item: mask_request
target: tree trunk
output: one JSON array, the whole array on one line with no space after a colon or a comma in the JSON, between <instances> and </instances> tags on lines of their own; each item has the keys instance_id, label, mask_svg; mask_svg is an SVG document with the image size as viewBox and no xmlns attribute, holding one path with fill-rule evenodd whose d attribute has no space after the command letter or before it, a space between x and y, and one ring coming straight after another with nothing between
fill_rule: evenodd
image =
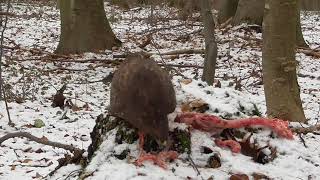
<instances>
[{"instance_id":1,"label":"tree trunk","mask_svg":"<svg viewBox=\"0 0 320 180\"><path fill-rule=\"evenodd\" d=\"M300 4L301 4L301 8L302 10L311 11L320 11L320 0L302 0Z\"/></svg>"},{"instance_id":2,"label":"tree trunk","mask_svg":"<svg viewBox=\"0 0 320 180\"><path fill-rule=\"evenodd\" d=\"M235 14L237 9L238 3L239 0L223 0L220 4L220 6L218 16L218 21L220 24L225 22L226 21L230 18L232 18Z\"/></svg>"},{"instance_id":3,"label":"tree trunk","mask_svg":"<svg viewBox=\"0 0 320 180\"><path fill-rule=\"evenodd\" d=\"M244 23L262 25L265 0L239 0L238 6L237 7L235 11L236 11L233 19L233 25L238 25L242 23ZM303 37L302 30L301 31L300 12L300 0L298 0L297 13L297 26L296 31L297 29L296 36L296 41L297 39L296 45L300 47L308 47Z\"/></svg>"},{"instance_id":4,"label":"tree trunk","mask_svg":"<svg viewBox=\"0 0 320 180\"><path fill-rule=\"evenodd\" d=\"M204 67L203 71L202 80L208 83L208 85L212 85L214 81L215 73L215 69L217 54L217 45L215 41L214 30L215 25L213 17L209 0L200 0L201 14L202 19L204 26L205 46L205 54Z\"/></svg>"},{"instance_id":5,"label":"tree trunk","mask_svg":"<svg viewBox=\"0 0 320 180\"><path fill-rule=\"evenodd\" d=\"M79 53L99 50L110 49L115 46L119 46L121 43L115 36L106 17L103 4L103 0L58 0L59 4L61 21L61 30L60 41L58 46L56 50L56 53L66 54L71 53Z\"/></svg>"},{"instance_id":6,"label":"tree trunk","mask_svg":"<svg viewBox=\"0 0 320 180\"><path fill-rule=\"evenodd\" d=\"M262 25L263 17L263 15L265 0L239 0L239 1L235 15L233 19L233 23L234 25L238 25L244 22L245 22L249 24L253 24Z\"/></svg>"},{"instance_id":7,"label":"tree trunk","mask_svg":"<svg viewBox=\"0 0 320 180\"><path fill-rule=\"evenodd\" d=\"M307 43L305 41L302 33L301 24L300 18L301 4L301 0L297 0L297 17L296 15L297 19L296 34L296 46L301 47L308 47Z\"/></svg>"},{"instance_id":8,"label":"tree trunk","mask_svg":"<svg viewBox=\"0 0 320 180\"><path fill-rule=\"evenodd\" d=\"M297 1L289 0L266 0L265 13L264 17L263 30L263 73L264 87L267 106L267 112L268 116L291 121L306 122L306 119L302 107L300 96L299 86L297 80L295 53L295 44L297 21L296 13Z\"/></svg>"}]
</instances>

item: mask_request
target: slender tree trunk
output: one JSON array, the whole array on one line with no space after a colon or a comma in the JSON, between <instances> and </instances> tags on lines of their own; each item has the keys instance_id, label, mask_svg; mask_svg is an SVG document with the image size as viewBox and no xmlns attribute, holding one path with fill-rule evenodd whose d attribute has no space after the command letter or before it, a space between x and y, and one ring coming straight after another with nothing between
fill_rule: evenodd
<instances>
[{"instance_id":1,"label":"slender tree trunk","mask_svg":"<svg viewBox=\"0 0 320 180\"><path fill-rule=\"evenodd\" d=\"M240 24L244 22L245 22L249 24L253 24L262 25L263 18L263 14L265 2L265 0L239 0L239 1L235 15L233 19L233 24L236 25Z\"/></svg>"},{"instance_id":2,"label":"slender tree trunk","mask_svg":"<svg viewBox=\"0 0 320 180\"><path fill-rule=\"evenodd\" d=\"M115 46L119 46L121 43L115 36L112 30L106 17L103 4L103 0L58 0L59 4L61 21L61 30L60 41L55 53L69 54L67 53L80 53L90 51L102 50L106 49L110 49Z\"/></svg>"},{"instance_id":3,"label":"slender tree trunk","mask_svg":"<svg viewBox=\"0 0 320 180\"><path fill-rule=\"evenodd\" d=\"M217 45L215 41L214 30L215 25L213 17L209 0L200 0L201 14L202 19L204 26L205 46L205 56L204 67L203 71L202 80L207 82L210 85L212 85L214 81L215 74L215 70L217 54Z\"/></svg>"},{"instance_id":4,"label":"slender tree trunk","mask_svg":"<svg viewBox=\"0 0 320 180\"><path fill-rule=\"evenodd\" d=\"M229 12L230 14L234 14L234 15L233 22L232 20L233 25L238 25L242 23L244 23L262 25L264 8L265 4L265 0L239 0L237 7L234 9L234 13ZM296 36L296 45L300 47L308 47L308 46L304 39L301 28L300 15L300 0L298 0L297 13L297 26L296 31L297 29ZM231 5L226 3L232 0L226 0L223 4L229 6L229 9L229 10L233 9ZM221 23L221 22L218 17L219 22ZM226 10L228 7L225 7ZM225 9L221 9L222 11Z\"/></svg>"},{"instance_id":5,"label":"slender tree trunk","mask_svg":"<svg viewBox=\"0 0 320 180\"><path fill-rule=\"evenodd\" d=\"M297 80L296 67L295 52L297 19L297 15L296 11L297 7L297 1L291 0L266 0L263 28L263 69L264 87L267 106L267 113L269 116L283 119L291 121L305 122L306 120L302 107L300 96L299 86Z\"/></svg>"},{"instance_id":6,"label":"slender tree trunk","mask_svg":"<svg viewBox=\"0 0 320 180\"><path fill-rule=\"evenodd\" d=\"M220 4L220 6L218 16L218 21L220 24L225 22L226 21L230 18L234 17L235 14L237 9L238 3L239 0L223 0Z\"/></svg>"}]
</instances>

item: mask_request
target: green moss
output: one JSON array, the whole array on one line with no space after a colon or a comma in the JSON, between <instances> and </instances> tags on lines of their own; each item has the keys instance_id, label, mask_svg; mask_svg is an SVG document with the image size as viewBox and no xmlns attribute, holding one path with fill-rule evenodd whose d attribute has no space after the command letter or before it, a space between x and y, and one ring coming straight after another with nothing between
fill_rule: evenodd
<instances>
[{"instance_id":1,"label":"green moss","mask_svg":"<svg viewBox=\"0 0 320 180\"><path fill-rule=\"evenodd\" d=\"M35 119L34 122L34 126L37 128L41 128L45 126L45 123L40 119Z\"/></svg>"},{"instance_id":2,"label":"green moss","mask_svg":"<svg viewBox=\"0 0 320 180\"><path fill-rule=\"evenodd\" d=\"M183 153L187 152L189 155L191 152L191 143L190 132L186 130L182 130L175 128L173 132L170 133L170 137L172 138L173 142L171 148L171 150L177 151L179 153Z\"/></svg>"},{"instance_id":3,"label":"green moss","mask_svg":"<svg viewBox=\"0 0 320 180\"><path fill-rule=\"evenodd\" d=\"M118 125L118 129L116 135L116 143L121 144L124 142L130 144L134 143L138 138L138 133L137 129L136 129L131 126L126 122L122 120Z\"/></svg>"},{"instance_id":4,"label":"green moss","mask_svg":"<svg viewBox=\"0 0 320 180\"><path fill-rule=\"evenodd\" d=\"M105 116L101 114L97 117L95 126L94 126L93 130L90 134L90 135L92 142L89 146L88 149L88 159L91 159L94 154L94 152L98 149L100 145L103 141L104 140L103 137L106 133L106 132L111 130L115 128L119 122L116 118L109 116Z\"/></svg>"},{"instance_id":5,"label":"green moss","mask_svg":"<svg viewBox=\"0 0 320 180\"><path fill-rule=\"evenodd\" d=\"M113 116L108 116L108 117L103 119L103 120L100 124L99 126L98 124L98 128L102 130L102 134L104 134L104 133L109 131L115 128L120 124L120 120L117 118L111 117Z\"/></svg>"},{"instance_id":6,"label":"green moss","mask_svg":"<svg viewBox=\"0 0 320 180\"><path fill-rule=\"evenodd\" d=\"M116 143L121 144L126 143L131 144L136 143L139 137L138 134L138 130L122 119L109 116L106 117L102 115L99 115L96 121L96 124L91 134L92 143L89 147L88 152L88 156L90 160L95 152L99 147L101 143L105 140L105 136L107 132L112 130L116 130L115 141ZM184 130L174 129L174 131L169 133L169 139L166 145L155 138L149 135L145 135L144 143L144 147L143 147L146 152L152 152L159 153L167 148L171 150L177 151L178 153L191 152L191 145L190 134L188 130ZM115 157L119 159L125 159L131 151L127 149L119 154L114 154Z\"/></svg>"}]
</instances>

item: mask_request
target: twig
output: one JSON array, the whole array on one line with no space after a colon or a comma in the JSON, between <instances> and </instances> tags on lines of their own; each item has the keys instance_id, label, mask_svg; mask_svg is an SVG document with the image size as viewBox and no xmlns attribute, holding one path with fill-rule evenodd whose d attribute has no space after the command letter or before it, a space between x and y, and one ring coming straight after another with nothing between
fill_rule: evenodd
<instances>
[{"instance_id":1,"label":"twig","mask_svg":"<svg viewBox=\"0 0 320 180\"><path fill-rule=\"evenodd\" d=\"M79 174L83 171L80 169L76 170L75 170L69 173L64 179L65 180L69 179L70 177L75 175L76 174L81 175Z\"/></svg>"},{"instance_id":2,"label":"twig","mask_svg":"<svg viewBox=\"0 0 320 180\"><path fill-rule=\"evenodd\" d=\"M234 17L230 17L228 20L218 26L219 29L223 29L224 28L230 24L233 18Z\"/></svg>"},{"instance_id":3,"label":"twig","mask_svg":"<svg viewBox=\"0 0 320 180\"><path fill-rule=\"evenodd\" d=\"M206 52L202 49L183 49L179 50L175 50L162 53L159 54L161 55L172 55L187 54L203 54Z\"/></svg>"},{"instance_id":4,"label":"twig","mask_svg":"<svg viewBox=\"0 0 320 180\"><path fill-rule=\"evenodd\" d=\"M38 58L20 59L12 59L12 61L22 62L27 61L35 61L52 62L68 62L73 63L71 62L78 63L93 63L98 62L110 64L118 64L122 62L124 60L122 59L84 59L80 60L70 59L60 59L62 58L57 59L49 58L50 59L45 59L41 57L42 58Z\"/></svg>"},{"instance_id":5,"label":"twig","mask_svg":"<svg viewBox=\"0 0 320 180\"><path fill-rule=\"evenodd\" d=\"M0 16L15 16L15 14L13 13L8 12L4 12L0 11Z\"/></svg>"},{"instance_id":6,"label":"twig","mask_svg":"<svg viewBox=\"0 0 320 180\"><path fill-rule=\"evenodd\" d=\"M1 92L2 92L6 108L8 119L8 125L13 127L14 125L14 124L11 119L11 118L7 101L3 80L2 75L2 62L3 50L4 32L7 26L8 18L7 14L5 17L5 22L3 28L1 32L0 49L0 99L1 97ZM10 0L8 0L7 3L7 8L6 12L8 15L11 4L10 6Z\"/></svg>"},{"instance_id":7,"label":"twig","mask_svg":"<svg viewBox=\"0 0 320 180\"><path fill-rule=\"evenodd\" d=\"M54 147L60 148L71 151L72 152L83 152L83 150L78 148L73 147L72 145L68 145L56 142L50 141L46 138L45 137L39 138L30 134L31 133L25 132L14 132L16 133L11 133L7 134L4 136L0 138L0 145L5 141L11 138L20 137L24 137L30 140L41 144L48 145Z\"/></svg>"},{"instance_id":8,"label":"twig","mask_svg":"<svg viewBox=\"0 0 320 180\"><path fill-rule=\"evenodd\" d=\"M320 52L315 51L311 49L309 50L299 48L298 50L297 48L297 52L303 53L308 56L312 56L318 58L320 58Z\"/></svg>"},{"instance_id":9,"label":"twig","mask_svg":"<svg viewBox=\"0 0 320 180\"><path fill-rule=\"evenodd\" d=\"M23 164L13 164L8 166L15 166L30 167L36 167L34 168L41 167L48 167L53 164L49 163L46 165L37 165Z\"/></svg>"},{"instance_id":10,"label":"twig","mask_svg":"<svg viewBox=\"0 0 320 180\"><path fill-rule=\"evenodd\" d=\"M198 68L202 69L203 67L204 66L194 65L189 65L185 64L187 65L181 64L159 64L157 65L164 66L172 67L187 68Z\"/></svg>"},{"instance_id":11,"label":"twig","mask_svg":"<svg viewBox=\"0 0 320 180\"><path fill-rule=\"evenodd\" d=\"M49 173L46 177L51 176L59 169L62 167L67 165L68 164L74 163L77 164L81 163L81 161L85 161L85 160L82 155L84 151L76 151L78 152L74 152L74 156L72 157L69 155L65 155L65 157L58 160L59 164L54 170Z\"/></svg>"},{"instance_id":12,"label":"twig","mask_svg":"<svg viewBox=\"0 0 320 180\"><path fill-rule=\"evenodd\" d=\"M299 134L299 137L305 148L307 148L307 147L306 143L301 134Z\"/></svg>"},{"instance_id":13,"label":"twig","mask_svg":"<svg viewBox=\"0 0 320 180\"><path fill-rule=\"evenodd\" d=\"M11 44L12 43L16 45L13 47L2 45L0 45L0 47L8 49L15 50L27 51L31 53L38 54L46 54L46 55L51 57L52 58L63 58L70 59L74 58L72 56L57 54L43 50L35 48L29 49L20 47L20 45L18 45L11 40Z\"/></svg>"},{"instance_id":14,"label":"twig","mask_svg":"<svg viewBox=\"0 0 320 180\"><path fill-rule=\"evenodd\" d=\"M198 168L196 166L193 160L190 155L191 154L188 154L188 158L193 168L197 171L197 175L201 177L202 180L203 180L203 177L202 177L200 172Z\"/></svg>"},{"instance_id":15,"label":"twig","mask_svg":"<svg viewBox=\"0 0 320 180\"><path fill-rule=\"evenodd\" d=\"M190 35L196 34L202 31L202 29L197 29L199 30L196 30L192 32L185 34L174 39L173 40L173 41L177 41L187 39L191 36Z\"/></svg>"},{"instance_id":16,"label":"twig","mask_svg":"<svg viewBox=\"0 0 320 180\"><path fill-rule=\"evenodd\" d=\"M320 131L320 124L316 125L307 127L301 127L291 128L292 131L299 134L303 134L312 133L316 131Z\"/></svg>"},{"instance_id":17,"label":"twig","mask_svg":"<svg viewBox=\"0 0 320 180\"><path fill-rule=\"evenodd\" d=\"M203 54L206 52L202 49L183 49L170 51L164 52L161 53L159 49L153 45L156 43L152 40L154 39L150 39L151 43L155 48L157 52L144 52L145 54L149 56L156 55L162 56L167 55L172 55L189 54ZM114 58L126 58L127 56L127 54L122 54L118 55L113 55ZM163 59L163 57L160 58Z\"/></svg>"}]
</instances>

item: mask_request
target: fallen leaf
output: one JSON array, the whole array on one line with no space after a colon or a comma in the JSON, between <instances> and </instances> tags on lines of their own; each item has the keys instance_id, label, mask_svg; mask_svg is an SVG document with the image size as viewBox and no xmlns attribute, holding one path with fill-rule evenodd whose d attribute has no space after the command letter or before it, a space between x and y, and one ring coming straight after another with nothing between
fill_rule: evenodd
<instances>
[{"instance_id":1,"label":"fallen leaf","mask_svg":"<svg viewBox=\"0 0 320 180\"><path fill-rule=\"evenodd\" d=\"M34 128L35 126L31 124L25 124L27 125L22 125L22 127L30 128Z\"/></svg>"},{"instance_id":2,"label":"fallen leaf","mask_svg":"<svg viewBox=\"0 0 320 180\"><path fill-rule=\"evenodd\" d=\"M268 145L264 147L259 147L259 146L256 141L252 142L250 141L252 134L247 138L245 139L241 142L239 142L241 146L241 153L244 155L252 157L254 161L261 164L265 164L269 162L270 162L276 158L276 154L277 154L276 148L273 148ZM271 152L271 154L269 155L265 154L262 150L268 148L269 148Z\"/></svg>"},{"instance_id":3,"label":"fallen leaf","mask_svg":"<svg viewBox=\"0 0 320 180\"><path fill-rule=\"evenodd\" d=\"M198 112L203 113L209 109L209 105L204 101L201 99L195 99L195 100L188 102L182 104L181 107L181 111L184 112Z\"/></svg>"},{"instance_id":4,"label":"fallen leaf","mask_svg":"<svg viewBox=\"0 0 320 180\"><path fill-rule=\"evenodd\" d=\"M252 175L254 180L270 180L271 178L263 174L259 173L253 173Z\"/></svg>"},{"instance_id":5,"label":"fallen leaf","mask_svg":"<svg viewBox=\"0 0 320 180\"><path fill-rule=\"evenodd\" d=\"M72 109L74 111L80 111L81 110L76 104L72 104L71 110Z\"/></svg>"},{"instance_id":6,"label":"fallen leaf","mask_svg":"<svg viewBox=\"0 0 320 180\"><path fill-rule=\"evenodd\" d=\"M232 174L234 175L230 175L232 176L228 179L233 180L249 180L249 179L248 175L244 174Z\"/></svg>"},{"instance_id":7,"label":"fallen leaf","mask_svg":"<svg viewBox=\"0 0 320 180\"><path fill-rule=\"evenodd\" d=\"M38 153L43 153L43 151L40 147L39 149L34 152Z\"/></svg>"},{"instance_id":8,"label":"fallen leaf","mask_svg":"<svg viewBox=\"0 0 320 180\"><path fill-rule=\"evenodd\" d=\"M34 179L39 179L44 177L42 176L38 173L36 173L36 175L31 177Z\"/></svg>"},{"instance_id":9,"label":"fallen leaf","mask_svg":"<svg viewBox=\"0 0 320 180\"><path fill-rule=\"evenodd\" d=\"M11 171L14 171L16 169L16 165L12 165L11 167Z\"/></svg>"},{"instance_id":10,"label":"fallen leaf","mask_svg":"<svg viewBox=\"0 0 320 180\"><path fill-rule=\"evenodd\" d=\"M192 81L192 79L184 79L180 80L180 84L181 83L186 85L191 83Z\"/></svg>"},{"instance_id":11,"label":"fallen leaf","mask_svg":"<svg viewBox=\"0 0 320 180\"><path fill-rule=\"evenodd\" d=\"M31 159L26 159L21 162L23 163L28 163L32 161Z\"/></svg>"},{"instance_id":12,"label":"fallen leaf","mask_svg":"<svg viewBox=\"0 0 320 180\"><path fill-rule=\"evenodd\" d=\"M48 138L44 136L40 138L42 139L40 140L47 141L48 141Z\"/></svg>"},{"instance_id":13,"label":"fallen leaf","mask_svg":"<svg viewBox=\"0 0 320 180\"><path fill-rule=\"evenodd\" d=\"M207 167L212 168L217 168L221 167L221 160L219 155L217 154L213 154L215 155L210 156L210 158L209 158L207 163Z\"/></svg>"}]
</instances>

